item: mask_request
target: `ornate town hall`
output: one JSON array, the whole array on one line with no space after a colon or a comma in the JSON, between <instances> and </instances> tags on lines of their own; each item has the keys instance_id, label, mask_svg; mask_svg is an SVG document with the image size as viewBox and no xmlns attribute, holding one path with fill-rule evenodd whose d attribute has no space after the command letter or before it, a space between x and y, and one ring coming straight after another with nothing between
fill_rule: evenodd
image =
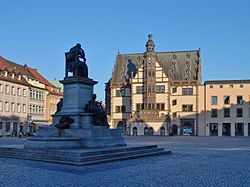
<instances>
[{"instance_id":1,"label":"ornate town hall","mask_svg":"<svg viewBox=\"0 0 250 187\"><path fill-rule=\"evenodd\" d=\"M224 108L228 109L233 106L221 105L218 103L211 106L211 99L217 102L217 97L221 97L221 101L225 100L223 96L218 96L228 87L234 85L234 91L242 86L242 93L231 97L238 99L238 95L243 99L243 93L247 93L250 88L249 80L219 81L206 81L204 85L201 82L201 70L200 49L195 50L168 52L155 52L155 44L150 33L149 33L145 52L132 54L117 54L116 61L111 79L106 84L106 106L110 121L109 121L112 128L119 126L126 127L127 133L134 135L165 135L176 134L180 135L188 133L192 135L210 135L215 134L220 135L227 133L234 135L239 131L248 135L248 127L250 122L248 114L245 114L246 119L237 119L237 114L229 116L235 123L229 123L219 117L214 117L216 113L223 115ZM230 91L225 96L229 96L234 92ZM245 98L249 102L249 93ZM231 109L232 114L238 110ZM249 113L249 108L248 106L245 112ZM238 111L239 112L243 106L239 106ZM216 89L223 87L224 84L224 89ZM213 87L213 90L208 90Z\"/></svg>"},{"instance_id":2,"label":"ornate town hall","mask_svg":"<svg viewBox=\"0 0 250 187\"><path fill-rule=\"evenodd\" d=\"M110 114L111 120L110 122L112 127L116 127L119 124L130 123L132 129L137 129L138 134L144 133L153 134L168 134L170 129L171 119L177 117L177 102L173 107L170 103L175 102L179 95L175 86L182 86L185 90L186 95L188 95L193 102L192 106L187 104L186 111L190 110L188 118L179 120L182 126L187 123L195 129L196 117L197 103L196 92L201 80L199 50L170 52L155 52L155 44L150 33L149 33L145 52L136 54L118 54L116 58L116 62L110 83L111 90L110 95L111 100L110 107Z\"/></svg>"}]
</instances>

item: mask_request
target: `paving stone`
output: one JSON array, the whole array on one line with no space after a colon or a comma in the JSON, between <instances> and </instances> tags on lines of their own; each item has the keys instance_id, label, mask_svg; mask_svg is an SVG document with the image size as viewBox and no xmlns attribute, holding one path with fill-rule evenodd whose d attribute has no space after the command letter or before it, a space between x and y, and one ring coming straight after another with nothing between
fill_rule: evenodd
<instances>
[{"instance_id":1,"label":"paving stone","mask_svg":"<svg viewBox=\"0 0 250 187\"><path fill-rule=\"evenodd\" d=\"M15 186L89 186L109 186L113 187L122 186L150 186L154 187L169 186L235 186L246 187L250 186L250 179L249 175L250 171L250 138L240 137L188 137L184 136L174 137L167 137L156 136L152 137L126 137L127 144L156 144L172 151L173 154L132 160L81 167L55 164L16 159L12 159L0 157L0 187ZM0 145L23 144L25 140L12 138L0 138Z\"/></svg>"}]
</instances>

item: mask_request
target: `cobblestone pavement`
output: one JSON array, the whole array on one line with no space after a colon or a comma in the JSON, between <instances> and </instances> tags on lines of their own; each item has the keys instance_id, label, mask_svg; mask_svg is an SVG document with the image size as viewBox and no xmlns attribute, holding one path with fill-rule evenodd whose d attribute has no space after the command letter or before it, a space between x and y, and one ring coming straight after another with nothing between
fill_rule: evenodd
<instances>
[{"instance_id":1,"label":"cobblestone pavement","mask_svg":"<svg viewBox=\"0 0 250 187\"><path fill-rule=\"evenodd\" d=\"M192 187L197 186L237 186L241 187L246 186L250 186L250 138L240 137L189 137L185 136L173 137L156 137L125 137L128 144L136 143L137 144L157 144L171 150L172 154L111 163L80 167L16 159L12 159L0 157L0 186L47 186L86 186L90 187L95 186L108 186L112 187L125 186L150 186L154 187L163 186L188 186ZM4 138L0 138L0 145L19 144L23 143L25 139Z\"/></svg>"}]
</instances>

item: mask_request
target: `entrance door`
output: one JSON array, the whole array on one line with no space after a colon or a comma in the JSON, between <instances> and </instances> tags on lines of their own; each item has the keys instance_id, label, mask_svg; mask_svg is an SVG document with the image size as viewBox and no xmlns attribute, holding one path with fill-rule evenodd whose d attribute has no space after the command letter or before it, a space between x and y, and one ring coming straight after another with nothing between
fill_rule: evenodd
<instances>
[{"instance_id":1,"label":"entrance door","mask_svg":"<svg viewBox=\"0 0 250 187\"><path fill-rule=\"evenodd\" d=\"M182 135L193 135L193 130L192 125L188 122L187 122L183 124L182 133Z\"/></svg>"},{"instance_id":2,"label":"entrance door","mask_svg":"<svg viewBox=\"0 0 250 187\"><path fill-rule=\"evenodd\" d=\"M236 123L235 126L235 135L238 136L243 136L244 134L244 123Z\"/></svg>"},{"instance_id":3,"label":"entrance door","mask_svg":"<svg viewBox=\"0 0 250 187\"><path fill-rule=\"evenodd\" d=\"M165 135L165 129L166 128L162 127L160 129L160 135L163 136Z\"/></svg>"},{"instance_id":4,"label":"entrance door","mask_svg":"<svg viewBox=\"0 0 250 187\"><path fill-rule=\"evenodd\" d=\"M137 127L133 127L132 134L133 136L137 136Z\"/></svg>"},{"instance_id":5,"label":"entrance door","mask_svg":"<svg viewBox=\"0 0 250 187\"><path fill-rule=\"evenodd\" d=\"M211 136L218 136L218 123L210 123L209 134Z\"/></svg>"},{"instance_id":6,"label":"entrance door","mask_svg":"<svg viewBox=\"0 0 250 187\"><path fill-rule=\"evenodd\" d=\"M231 124L229 123L223 123L222 135L225 136L231 136Z\"/></svg>"},{"instance_id":7,"label":"entrance door","mask_svg":"<svg viewBox=\"0 0 250 187\"><path fill-rule=\"evenodd\" d=\"M178 129L178 128L176 124L175 123L172 127L172 135L177 135L178 131L177 133Z\"/></svg>"},{"instance_id":8,"label":"entrance door","mask_svg":"<svg viewBox=\"0 0 250 187\"><path fill-rule=\"evenodd\" d=\"M153 135L154 133L154 131L152 127L150 127L149 130L149 135Z\"/></svg>"}]
</instances>

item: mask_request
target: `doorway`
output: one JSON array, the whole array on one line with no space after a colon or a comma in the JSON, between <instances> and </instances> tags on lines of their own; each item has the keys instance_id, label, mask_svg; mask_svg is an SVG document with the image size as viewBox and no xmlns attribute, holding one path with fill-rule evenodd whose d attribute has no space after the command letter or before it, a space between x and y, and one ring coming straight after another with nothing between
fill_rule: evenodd
<instances>
[{"instance_id":1,"label":"doorway","mask_svg":"<svg viewBox=\"0 0 250 187\"><path fill-rule=\"evenodd\" d=\"M244 134L244 123L236 123L235 126L235 136L243 136Z\"/></svg>"},{"instance_id":2,"label":"doorway","mask_svg":"<svg viewBox=\"0 0 250 187\"><path fill-rule=\"evenodd\" d=\"M222 135L225 136L231 136L231 123L223 123Z\"/></svg>"},{"instance_id":3,"label":"doorway","mask_svg":"<svg viewBox=\"0 0 250 187\"><path fill-rule=\"evenodd\" d=\"M212 136L218 136L218 123L210 123L209 126L209 135Z\"/></svg>"},{"instance_id":4,"label":"doorway","mask_svg":"<svg viewBox=\"0 0 250 187\"><path fill-rule=\"evenodd\" d=\"M137 127L133 127L132 134L133 136L137 136Z\"/></svg>"}]
</instances>

